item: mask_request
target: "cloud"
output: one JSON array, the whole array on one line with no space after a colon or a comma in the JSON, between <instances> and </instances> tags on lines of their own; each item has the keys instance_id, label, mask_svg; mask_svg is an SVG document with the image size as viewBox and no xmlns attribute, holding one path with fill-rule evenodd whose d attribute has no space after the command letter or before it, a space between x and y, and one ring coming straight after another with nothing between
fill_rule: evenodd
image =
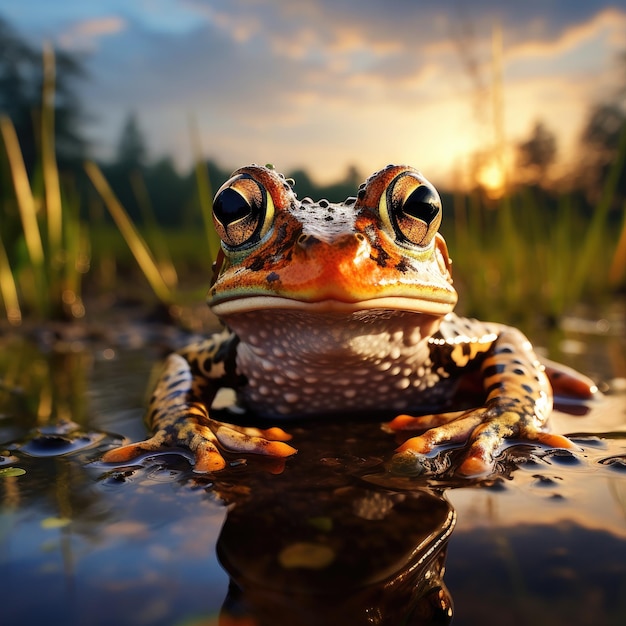
<instances>
[{"instance_id":1,"label":"cloud","mask_svg":"<svg viewBox=\"0 0 626 626\"><path fill-rule=\"evenodd\" d=\"M599 36L612 38L613 44L626 45L626 13L613 7L608 7L600 11L587 21L571 24L564 27L559 37L548 39L531 39L520 42L507 53L511 57L522 57L528 59L532 57L539 61L557 56L561 56L592 41L597 40Z\"/></svg>"},{"instance_id":2,"label":"cloud","mask_svg":"<svg viewBox=\"0 0 626 626\"><path fill-rule=\"evenodd\" d=\"M59 34L57 39L60 46L67 49L77 49L83 51L93 51L97 48L99 40L103 37L117 34L123 31L127 26L126 21L119 16L112 15L76 22Z\"/></svg>"},{"instance_id":3,"label":"cloud","mask_svg":"<svg viewBox=\"0 0 626 626\"><path fill-rule=\"evenodd\" d=\"M282 162L287 167L303 165L326 178L339 175L346 163L354 162L366 169L380 166L382 161L414 158L436 172L452 169L472 145L490 140L475 118L472 104L480 84L487 90L491 80L491 36L495 17L501 25L505 46L505 88L508 128L515 138L539 116L548 116L547 123L571 135L584 112L587 94L608 82L607 59L623 41L626 13L589 0L549 3L527 0L522 5L475 0L470 9L462 2L418 3L408 0L319 0L303 3L255 0L184 0L185 29L166 29L163 14L156 29L154 20L141 20L138 12L109 23L93 20L93 30L83 22L85 40L98 43L89 63L93 77L85 92L87 103L100 114L99 143L114 142L126 112L137 111L154 152L176 150L183 160L189 156L186 121L190 111L198 117L206 152L233 166L254 160ZM480 105L488 114L491 101L483 92Z\"/></svg>"},{"instance_id":4,"label":"cloud","mask_svg":"<svg viewBox=\"0 0 626 626\"><path fill-rule=\"evenodd\" d=\"M619 85L616 75L616 56L626 48L626 12L607 7L587 21L570 25L562 30L560 36L548 41L528 40L505 51L505 88L510 104L517 111L530 110L536 119L542 118L555 130L571 152L590 104L611 99ZM511 116L508 128L519 135L522 124ZM523 122L529 126L528 114Z\"/></svg>"}]
</instances>

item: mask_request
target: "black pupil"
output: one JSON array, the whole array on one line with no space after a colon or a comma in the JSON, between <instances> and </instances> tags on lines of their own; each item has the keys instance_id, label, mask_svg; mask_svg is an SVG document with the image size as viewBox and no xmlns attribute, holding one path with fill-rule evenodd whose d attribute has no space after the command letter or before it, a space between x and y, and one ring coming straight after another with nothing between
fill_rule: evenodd
<instances>
[{"instance_id":1,"label":"black pupil","mask_svg":"<svg viewBox=\"0 0 626 626\"><path fill-rule=\"evenodd\" d=\"M439 203L436 197L427 186L421 186L411 193L404 203L402 208L404 213L421 220L429 224L436 218L439 208Z\"/></svg>"},{"instance_id":2,"label":"black pupil","mask_svg":"<svg viewBox=\"0 0 626 626\"><path fill-rule=\"evenodd\" d=\"M251 208L243 196L239 193L231 188L227 188L221 192L214 202L213 209L216 216L223 225L227 225L243 218L250 214Z\"/></svg>"}]
</instances>

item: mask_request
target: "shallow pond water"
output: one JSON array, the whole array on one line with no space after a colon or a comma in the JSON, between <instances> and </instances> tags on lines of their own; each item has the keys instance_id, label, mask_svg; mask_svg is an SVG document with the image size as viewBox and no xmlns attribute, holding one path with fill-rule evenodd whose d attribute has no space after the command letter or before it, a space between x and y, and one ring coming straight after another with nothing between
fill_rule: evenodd
<instances>
[{"instance_id":1,"label":"shallow pond water","mask_svg":"<svg viewBox=\"0 0 626 626\"><path fill-rule=\"evenodd\" d=\"M282 465L251 458L230 457L228 469L212 476L195 475L185 457L171 454L147 458L131 468L112 468L97 462L101 452L126 437L136 440L145 435L142 419L145 394L153 365L169 344L178 340L159 331L147 339L104 335L69 337L40 346L22 337L5 336L0 343L0 491L0 603L3 624L211 625L480 624L616 624L626 624L626 397L619 384L625 372L623 336L561 338L569 363L599 378L616 381L611 392L582 415L555 412L554 430L575 435L580 451L552 451L525 445L508 448L495 475L475 481L402 474L388 464L395 441L375 421L311 422L289 428L299 453Z\"/></svg>"}]
</instances>

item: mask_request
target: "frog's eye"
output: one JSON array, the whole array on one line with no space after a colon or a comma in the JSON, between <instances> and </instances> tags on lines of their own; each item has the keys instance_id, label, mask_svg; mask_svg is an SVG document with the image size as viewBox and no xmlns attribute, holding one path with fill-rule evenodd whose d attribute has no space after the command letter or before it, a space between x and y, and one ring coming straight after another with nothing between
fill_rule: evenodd
<instances>
[{"instance_id":1,"label":"frog's eye","mask_svg":"<svg viewBox=\"0 0 626 626\"><path fill-rule=\"evenodd\" d=\"M227 247L232 248L248 247L258 242L268 231L272 222L274 213L274 205L271 197L261 185L248 174L239 174L228 181L218 190L213 203L213 217L216 230L221 239Z\"/></svg>"},{"instance_id":2,"label":"frog's eye","mask_svg":"<svg viewBox=\"0 0 626 626\"><path fill-rule=\"evenodd\" d=\"M417 177L411 172L404 172L393 180L382 195L379 204L379 213L384 224L388 231L393 233L399 242L425 247L432 241L440 225L442 212L439 194L431 184L424 180Z\"/></svg>"}]
</instances>

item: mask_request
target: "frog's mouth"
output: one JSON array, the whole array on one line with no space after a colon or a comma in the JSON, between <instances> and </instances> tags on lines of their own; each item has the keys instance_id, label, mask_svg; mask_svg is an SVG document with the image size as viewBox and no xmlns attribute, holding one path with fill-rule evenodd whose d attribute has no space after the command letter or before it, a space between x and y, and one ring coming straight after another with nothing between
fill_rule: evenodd
<instances>
[{"instance_id":1,"label":"frog's mouth","mask_svg":"<svg viewBox=\"0 0 626 626\"><path fill-rule=\"evenodd\" d=\"M403 311L438 316L443 316L452 311L457 300L450 273L450 263L444 241L439 236L431 246L421 252L421 256L397 255L393 259L380 249L376 255L365 239L349 235L330 244L319 240L311 249L295 247L290 258L279 263L274 261L258 267L253 263L238 263L222 267L208 294L208 303L214 313L223 318L263 310L297 310L301 312L351 314L361 311L376 310Z\"/></svg>"},{"instance_id":2,"label":"frog's mouth","mask_svg":"<svg viewBox=\"0 0 626 626\"><path fill-rule=\"evenodd\" d=\"M386 310L391 311L404 311L437 316L444 316L452 311L457 299L451 294L444 294L446 298L435 299L415 298L403 296L388 296L352 301L347 301L331 298L314 301L307 301L272 295L258 295L236 298L214 303L209 303L211 309L217 316L225 319L234 315L257 311L274 310L288 310L312 313L329 313L352 314L361 311Z\"/></svg>"}]
</instances>

